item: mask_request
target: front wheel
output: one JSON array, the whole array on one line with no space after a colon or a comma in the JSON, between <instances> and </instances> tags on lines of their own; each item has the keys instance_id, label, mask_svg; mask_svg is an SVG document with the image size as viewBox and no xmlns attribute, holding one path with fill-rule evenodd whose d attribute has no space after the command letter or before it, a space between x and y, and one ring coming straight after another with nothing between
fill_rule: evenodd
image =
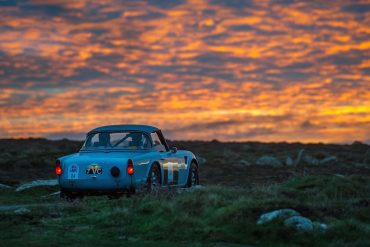
<instances>
[{"instance_id":1,"label":"front wheel","mask_svg":"<svg viewBox=\"0 0 370 247\"><path fill-rule=\"evenodd\" d=\"M189 170L188 180L187 183L187 187L193 187L199 185L199 174L197 165L196 165L193 161Z\"/></svg>"}]
</instances>

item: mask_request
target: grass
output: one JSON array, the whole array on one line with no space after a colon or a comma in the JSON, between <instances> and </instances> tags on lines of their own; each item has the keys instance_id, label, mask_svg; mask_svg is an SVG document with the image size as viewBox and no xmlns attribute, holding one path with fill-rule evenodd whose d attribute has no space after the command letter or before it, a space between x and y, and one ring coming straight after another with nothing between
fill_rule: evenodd
<instances>
[{"instance_id":1,"label":"grass","mask_svg":"<svg viewBox=\"0 0 370 247\"><path fill-rule=\"evenodd\" d=\"M343 177L335 176L296 176L285 183L268 186L258 186L251 188L229 188L218 186L212 186L181 193L166 191L157 196L141 194L128 199L109 200L105 197L89 197L76 203L61 203L51 206L30 208L31 212L21 215L17 214L12 211L0 211L0 245L5 246L29 246L90 245L158 246L313 246L370 246L370 208L366 204L370 197L370 182L368 178L356 176ZM284 226L278 219L265 225L256 225L256 221L262 213L279 208L292 208L313 220L327 223L330 228L326 231L301 232ZM27 190L21 193L12 192L18 196L16 201L9 191L1 191L1 199L4 203L4 197L11 197L13 202L40 202L41 195L48 194L56 189L52 187ZM55 202L59 199L44 197L42 202Z\"/></svg>"},{"instance_id":2,"label":"grass","mask_svg":"<svg viewBox=\"0 0 370 247\"><path fill-rule=\"evenodd\" d=\"M53 193L59 191L59 186L42 186L40 187L36 187L18 192L15 192L13 188L7 189L0 189L0 205L24 204L35 203L42 203L58 201L59 198L55 198L57 197L50 195Z\"/></svg>"}]
</instances>

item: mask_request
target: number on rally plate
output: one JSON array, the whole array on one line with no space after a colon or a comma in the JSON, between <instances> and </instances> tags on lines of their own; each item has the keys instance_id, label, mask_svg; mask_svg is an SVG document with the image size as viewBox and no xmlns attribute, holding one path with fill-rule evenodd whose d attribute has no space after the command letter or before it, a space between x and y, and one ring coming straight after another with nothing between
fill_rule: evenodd
<instances>
[{"instance_id":1,"label":"number on rally plate","mask_svg":"<svg viewBox=\"0 0 370 247\"><path fill-rule=\"evenodd\" d=\"M77 165L73 164L69 166L68 171L68 179L78 179L79 167Z\"/></svg>"}]
</instances>

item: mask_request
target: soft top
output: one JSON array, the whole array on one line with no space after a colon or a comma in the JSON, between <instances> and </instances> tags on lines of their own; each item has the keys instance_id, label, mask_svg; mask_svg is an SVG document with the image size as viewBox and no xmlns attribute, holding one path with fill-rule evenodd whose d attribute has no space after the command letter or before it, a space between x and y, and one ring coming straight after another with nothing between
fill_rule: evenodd
<instances>
[{"instance_id":1,"label":"soft top","mask_svg":"<svg viewBox=\"0 0 370 247\"><path fill-rule=\"evenodd\" d=\"M94 129L88 132L88 134L95 132L106 132L125 131L138 131L145 132L149 134L153 132L158 131L159 129L155 127L147 125L110 125L106 126L102 126Z\"/></svg>"}]
</instances>

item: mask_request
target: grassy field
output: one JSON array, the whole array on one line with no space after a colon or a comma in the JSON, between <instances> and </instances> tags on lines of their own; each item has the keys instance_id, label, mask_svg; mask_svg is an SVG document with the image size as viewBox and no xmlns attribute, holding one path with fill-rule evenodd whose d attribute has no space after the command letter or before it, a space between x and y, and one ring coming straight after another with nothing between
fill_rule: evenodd
<instances>
[{"instance_id":1,"label":"grassy field","mask_svg":"<svg viewBox=\"0 0 370 247\"><path fill-rule=\"evenodd\" d=\"M78 151L82 142L60 141L50 141L42 139L25 139L23 140L0 140L0 183L13 186L9 188L0 188L0 246L122 246L299 246L370 246L370 166L366 161L366 152L370 149L368 145L357 143L349 145L299 144L275 143L271 144L257 143L183 142L170 142L175 146L192 151L203 160L200 170L202 187L191 190L171 190L165 189L157 195L137 194L133 197L110 200L106 197L88 197L72 203L61 200L58 195L52 195L60 189L56 186L31 188L20 192L15 192L16 186L30 180L55 178L53 171L55 158L61 155ZM294 209L303 216L315 221L328 224L327 230L302 231L284 225L280 218L262 225L255 224L261 214L274 210L285 208ZM280 167L260 166L256 165L256 160L263 155L270 155L276 157L283 162L287 157L295 158L301 149L318 159L334 155L338 158L335 163L316 166L308 165L303 163L293 167L285 166Z\"/></svg>"},{"instance_id":2,"label":"grassy field","mask_svg":"<svg viewBox=\"0 0 370 247\"><path fill-rule=\"evenodd\" d=\"M59 189L55 187L42 187L30 189L16 194L10 189L1 189L2 205L40 203L44 205L26 207L31 211L20 214L12 210L4 210L0 212L0 246L57 246L63 244L78 246L103 244L108 245L139 246L299 246L370 246L370 181L368 177L354 176L343 177L332 175L324 176L314 176L294 177L284 183L268 186L262 185L247 189L210 186L188 191L173 191L165 190L157 195L139 194L133 197L109 200L105 197L90 197L71 203L61 201L55 196L44 197ZM255 222L262 213L279 208L293 208L306 217L328 224L329 228L325 231L302 232L285 226L278 219L261 226Z\"/></svg>"}]
</instances>

